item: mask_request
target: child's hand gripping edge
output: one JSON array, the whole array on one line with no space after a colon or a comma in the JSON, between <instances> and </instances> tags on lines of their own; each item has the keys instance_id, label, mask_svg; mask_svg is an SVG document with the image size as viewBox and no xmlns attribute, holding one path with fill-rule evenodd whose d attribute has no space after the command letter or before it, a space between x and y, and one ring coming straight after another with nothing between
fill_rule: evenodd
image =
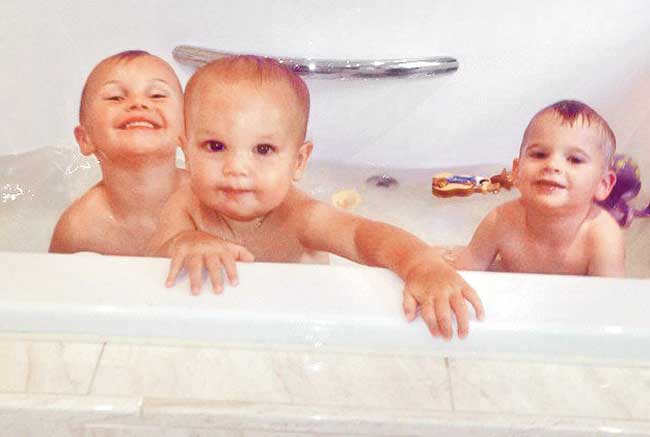
<instances>
[{"instance_id":1,"label":"child's hand gripping edge","mask_svg":"<svg viewBox=\"0 0 650 437\"><path fill-rule=\"evenodd\" d=\"M238 279L235 261L254 262L254 256L244 247L221 239L209 234L194 230L179 233L166 244L168 253L171 258L171 264L166 283L167 288L173 286L179 273L185 268L188 273L192 294L199 294L202 286L203 270L205 268L211 281L214 293L219 293L223 291L222 267L231 285L237 285Z\"/></svg>"},{"instance_id":2,"label":"child's hand gripping edge","mask_svg":"<svg viewBox=\"0 0 650 437\"><path fill-rule=\"evenodd\" d=\"M469 322L468 311L466 300L470 302L474 309L478 320L484 320L484 309L480 298L473 288L437 253L425 252L410 263L404 277L405 283L403 302L403 309L408 321L415 320L418 308L423 319L433 336L441 335L444 339L450 339L452 335L452 309L455 314L458 327L458 335L461 339L468 335Z\"/></svg>"}]
</instances>

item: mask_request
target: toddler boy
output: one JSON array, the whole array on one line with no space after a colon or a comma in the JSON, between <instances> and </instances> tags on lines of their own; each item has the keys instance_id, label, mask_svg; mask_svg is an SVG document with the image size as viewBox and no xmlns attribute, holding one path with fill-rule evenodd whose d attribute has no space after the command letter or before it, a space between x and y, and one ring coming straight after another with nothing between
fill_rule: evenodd
<instances>
[{"instance_id":1,"label":"toddler boy","mask_svg":"<svg viewBox=\"0 0 650 437\"><path fill-rule=\"evenodd\" d=\"M114 255L143 255L156 228L161 209L171 193L187 178L184 170L177 169L175 163L176 149L183 134L182 103L182 90L176 74L165 61L144 51L126 51L109 57L101 61L91 72L82 92L79 116L79 124L73 132L83 155L96 155L102 171L102 180L66 209L56 225L49 251L65 253L88 251Z\"/></svg>"},{"instance_id":2,"label":"toddler boy","mask_svg":"<svg viewBox=\"0 0 650 437\"><path fill-rule=\"evenodd\" d=\"M605 120L590 107L581 102L565 100L544 108L533 117L524 134L519 156L513 163L514 182L521 194L520 198L500 206L490 212L479 225L468 247L460 251L454 263L457 268L465 270L487 270L499 255L502 270L516 272L609 276L625 276L624 243L621 229L613 218L594 202L606 199L617 178L609 166L616 147L615 136Z\"/></svg>"}]
</instances>

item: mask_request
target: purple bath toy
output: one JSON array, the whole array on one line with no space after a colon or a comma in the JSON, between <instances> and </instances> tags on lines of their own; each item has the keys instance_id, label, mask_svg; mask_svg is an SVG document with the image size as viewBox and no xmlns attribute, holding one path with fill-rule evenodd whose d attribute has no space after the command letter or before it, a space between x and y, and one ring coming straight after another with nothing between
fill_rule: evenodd
<instances>
[{"instance_id":1,"label":"purple bath toy","mask_svg":"<svg viewBox=\"0 0 650 437\"><path fill-rule=\"evenodd\" d=\"M650 216L650 203L645 209L639 210L632 207L628 203L637 196L640 191L641 187L640 171L638 165L629 156L621 154L616 154L613 160L611 168L615 171L617 178L616 182L610 194L604 201L598 202L598 204L610 212L622 227L628 227L635 217L646 217Z\"/></svg>"}]
</instances>

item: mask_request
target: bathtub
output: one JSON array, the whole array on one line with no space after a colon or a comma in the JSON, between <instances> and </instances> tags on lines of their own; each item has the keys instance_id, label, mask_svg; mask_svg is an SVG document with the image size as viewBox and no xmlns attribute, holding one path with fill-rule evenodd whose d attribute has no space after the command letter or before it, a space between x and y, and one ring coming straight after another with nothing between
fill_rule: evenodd
<instances>
[{"instance_id":1,"label":"bathtub","mask_svg":"<svg viewBox=\"0 0 650 437\"><path fill-rule=\"evenodd\" d=\"M313 98L309 134L315 143L314 155L300 187L326 203L340 190L356 190L362 200L353 212L405 228L429 243L446 246L465 245L481 218L493 207L518 195L513 192L448 199L433 198L430 177L441 171L490 175L509 167L528 119L537 109L561 98L581 98L605 115L617 135L619 150L637 158L645 184L635 206L650 202L647 178L650 173L650 113L649 2L632 0L612 6L608 1L470 2L411 0L396 10L392 2L214 1L189 0L182 9L172 2L119 0L110 4L8 0L2 5L3 76L0 97L5 112L0 129L0 436L238 436L382 435L535 436L650 435L650 323L645 311L650 301L650 220L637 220L626 232L628 279L616 279L476 272L460 272L480 294L487 310L485 322L471 321L469 338L447 342L431 337L420 319L408 324L401 313L401 282L386 270L359 266L333 256L331 266L268 264L240 265L241 284L218 295L189 296L186 277L170 290L162 286L168 263L163 259L46 254L57 215L100 177L96 161L79 155L72 136L83 80L100 57L126 49L145 48L169 61L184 84L193 70L173 60L172 49L181 44L263 55L341 59L386 59L452 56L460 61L457 72L430 79L307 81ZM378 174L397 179L394 189L365 182Z\"/></svg>"},{"instance_id":2,"label":"bathtub","mask_svg":"<svg viewBox=\"0 0 650 437\"><path fill-rule=\"evenodd\" d=\"M162 286L168 265L167 259L115 257L86 253L69 255L45 254L52 229L64 207L100 177L97 162L65 147L48 147L17 155L0 157L4 183L0 264L5 274L0 277L0 330L13 351L25 344L29 373L41 374L34 387L51 387L41 363L53 359L38 348L45 348L64 373L85 365L94 368L84 386L83 405L59 411L51 395L31 394L30 401L47 408L28 406L28 422L50 416L57 417L37 432L56 430L72 418L88 435L139 435L164 429L186 429L198 419L204 432L247 432L260 427L270 433L300 430L308 435L321 432L387 434L450 432L464 434L538 431L542 434L590 435L594 431L645 435L646 423L633 415L572 420L553 410L534 420L520 402L549 377L569 385L558 393L542 394L564 402L585 402L574 393L576 381L597 374L596 379L578 384L579 390L594 390L598 397L619 399L611 387L622 390L619 372L638 372L641 384L650 382L650 321L645 312L650 299L648 275L648 222L638 221L627 231L628 267L638 278L619 279L484 272L460 272L479 293L488 312L485 322L471 321L469 338L447 342L431 337L421 319L408 324L401 311L401 281L388 270L361 266L333 256L332 265L240 264L240 286L226 288L222 296L207 292L191 297L186 277L170 290ZM487 210L517 195L508 191L462 198L439 199L430 194L430 176L444 169L408 170L312 162L299 185L313 196L328 202L341 190L356 190L362 199L355 212L401 226L433 244L463 245ZM517 414L507 416L488 414L475 418L452 401L452 412L446 412L438 397L448 395L438 384L471 392L467 385L496 397L493 379L512 380L511 372L522 372L525 380L496 390L521 390L512 402ZM235 389L224 389L220 379L213 391L195 388L204 385L178 369L208 358L209 367L233 376ZM423 371L439 374L434 362L443 363L443 382L425 376L426 395L417 394L425 407L403 409ZM288 398L267 395L277 373L283 382L296 376L309 389L286 388ZM123 417L118 400L135 396L143 402ZM499 173L500 165L451 169L476 174ZM376 175L392 176L398 184L384 188L366 180ZM487 380L480 382L463 380L466 366ZM93 348L90 363L76 348ZM647 402L647 391L641 388L634 401ZM359 386L360 371L372 376ZM248 378L254 378L261 390L251 389ZM157 369L170 359L172 371ZM383 378L384 372L394 380L379 383ZM382 401L369 400L366 390ZM74 392L76 386L68 382L65 388ZM153 377L139 374L152 371Z\"/></svg>"},{"instance_id":3,"label":"bathtub","mask_svg":"<svg viewBox=\"0 0 650 437\"><path fill-rule=\"evenodd\" d=\"M261 344L277 344L362 349L422 351L433 349L442 354L470 354L543 355L566 359L579 358L650 361L650 320L645 315L645 302L649 302L650 253L649 220L636 222L626 233L628 271L639 278L615 279L547 275L463 272L463 276L479 292L490 315L486 323L473 323L471 338L462 342L434 342L421 322L405 324L401 311L401 282L395 275L382 269L364 267L332 255L331 266L267 264L241 264L242 285L216 297L207 292L197 299L188 298L188 284L185 279L169 291L162 287L168 260L102 256L90 253L67 255L46 254L49 238L64 207L99 180L100 170L95 157L85 157L70 148L50 147L19 155L1 157L3 186L2 263L8 273L1 281L0 320L1 330L22 333L50 332L108 337L136 337ZM518 196L515 189L461 198L435 198L430 191L431 175L447 170L457 173L498 174L502 167L492 166L452 169L412 170L337 165L314 161L299 184L309 195L331 203L335 194L344 190L356 190L361 200L354 210L357 214L403 227L431 244L450 247L468 242L476 226L492 207ZM384 186L373 181L374 176L393 177L395 185ZM263 291L265 282L278 285Z\"/></svg>"}]
</instances>

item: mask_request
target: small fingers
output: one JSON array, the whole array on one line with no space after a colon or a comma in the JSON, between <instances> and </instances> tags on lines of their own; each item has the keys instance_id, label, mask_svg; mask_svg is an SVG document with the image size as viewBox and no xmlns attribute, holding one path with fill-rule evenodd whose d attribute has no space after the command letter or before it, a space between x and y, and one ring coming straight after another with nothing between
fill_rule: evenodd
<instances>
[{"instance_id":1,"label":"small fingers","mask_svg":"<svg viewBox=\"0 0 650 437\"><path fill-rule=\"evenodd\" d=\"M417 302L407 289L405 287L403 294L403 307L404 313L406 317L409 322L414 320L416 316L417 312Z\"/></svg>"},{"instance_id":2,"label":"small fingers","mask_svg":"<svg viewBox=\"0 0 650 437\"><path fill-rule=\"evenodd\" d=\"M207 255L205 264L212 286L214 293L218 294L223 291L222 266L221 259L216 255Z\"/></svg>"},{"instance_id":3,"label":"small fingers","mask_svg":"<svg viewBox=\"0 0 650 437\"><path fill-rule=\"evenodd\" d=\"M234 286L238 285L238 278L235 260L226 254L226 255L222 256L221 259L228 279L230 284Z\"/></svg>"},{"instance_id":4,"label":"small fingers","mask_svg":"<svg viewBox=\"0 0 650 437\"><path fill-rule=\"evenodd\" d=\"M175 283L176 279L178 275L181 271L183 267L185 259L185 255L177 254L171 260L168 276L165 282L166 287L172 287Z\"/></svg>"},{"instance_id":5,"label":"small fingers","mask_svg":"<svg viewBox=\"0 0 650 437\"><path fill-rule=\"evenodd\" d=\"M449 300L445 298L443 299L438 298L434 300L435 313L438 323L438 327L442 336L446 339L451 339L453 333L451 323L451 310Z\"/></svg>"},{"instance_id":6,"label":"small fingers","mask_svg":"<svg viewBox=\"0 0 650 437\"><path fill-rule=\"evenodd\" d=\"M485 314L484 308L482 302L480 298L474 289L468 285L466 285L463 290L463 294L464 298L468 300L472 305L474 309L476 316L478 320L484 320Z\"/></svg>"},{"instance_id":7,"label":"small fingers","mask_svg":"<svg viewBox=\"0 0 650 437\"><path fill-rule=\"evenodd\" d=\"M253 262L255 258L253 254L249 250L242 246L236 245L232 245L232 249L233 249L232 253L235 260L246 262Z\"/></svg>"},{"instance_id":8,"label":"small fingers","mask_svg":"<svg viewBox=\"0 0 650 437\"><path fill-rule=\"evenodd\" d=\"M469 325L467 305L461 293L457 293L452 295L450 301L451 307L455 314L458 326L458 338L464 338L468 335Z\"/></svg>"},{"instance_id":9,"label":"small fingers","mask_svg":"<svg viewBox=\"0 0 650 437\"><path fill-rule=\"evenodd\" d=\"M202 279L204 263L203 256L201 255L192 255L186 258L185 266L187 270L190 281L190 285L192 294L199 294L201 289L202 283Z\"/></svg>"},{"instance_id":10,"label":"small fingers","mask_svg":"<svg viewBox=\"0 0 650 437\"><path fill-rule=\"evenodd\" d=\"M438 323L436 317L435 311L434 311L432 303L426 303L421 306L421 315L429 330L432 336L436 337L440 335L438 327Z\"/></svg>"}]
</instances>

